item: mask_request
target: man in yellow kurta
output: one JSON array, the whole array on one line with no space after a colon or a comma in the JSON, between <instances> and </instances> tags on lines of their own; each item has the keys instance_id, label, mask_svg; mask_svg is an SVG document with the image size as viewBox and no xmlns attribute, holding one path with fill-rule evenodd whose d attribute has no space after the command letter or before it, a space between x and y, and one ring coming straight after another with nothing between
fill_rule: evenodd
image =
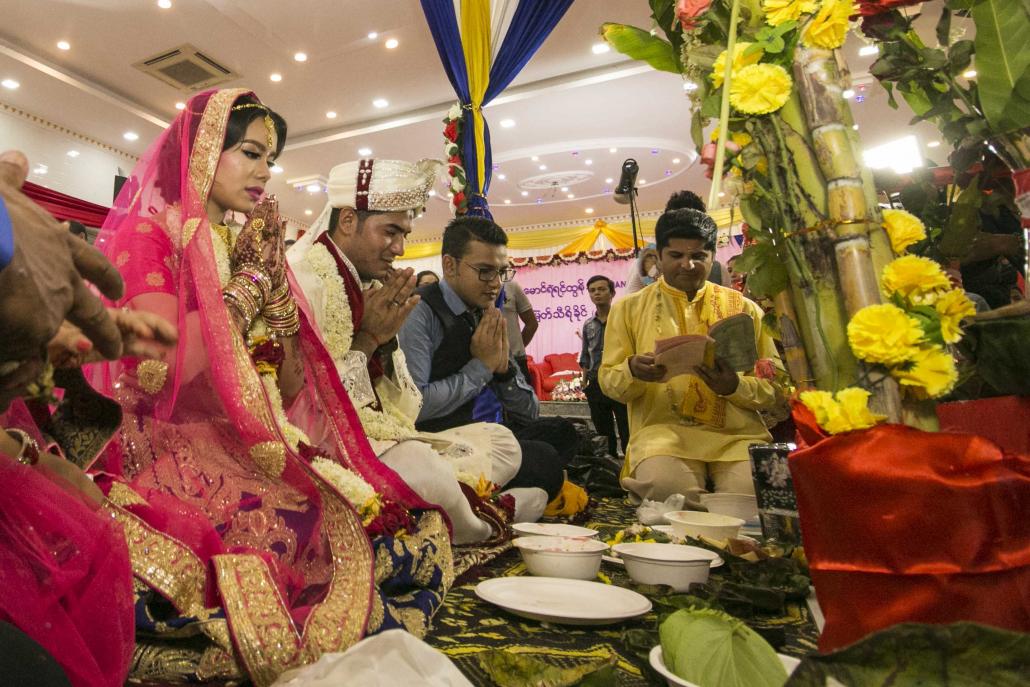
<instances>
[{"instance_id":1,"label":"man in yellow kurta","mask_svg":"<svg viewBox=\"0 0 1030 687\"><path fill-rule=\"evenodd\" d=\"M759 359L770 359L774 368L783 369L771 335L763 328L761 308L738 292L706 281L715 253L716 224L708 215L688 208L664 213L656 224L656 238L662 277L656 282L614 304L608 319L599 383L605 394L629 406L630 438L620 483L637 497L661 501L675 492L687 495L704 491L710 479L716 492L754 493L747 447L751 444L768 442L771 438L758 412L772 410L784 400L774 381L738 373L718 358L713 367L697 367L694 374L680 375L661 383L666 368L654 363L655 341L685 334L707 334L709 327L724 318L743 312L752 317Z\"/></svg>"}]
</instances>

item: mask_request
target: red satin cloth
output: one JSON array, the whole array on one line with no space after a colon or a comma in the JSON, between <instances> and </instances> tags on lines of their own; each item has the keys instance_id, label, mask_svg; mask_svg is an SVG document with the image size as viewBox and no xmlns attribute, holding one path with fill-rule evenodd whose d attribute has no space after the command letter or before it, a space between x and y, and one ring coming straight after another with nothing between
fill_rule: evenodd
<instances>
[{"instance_id":1,"label":"red satin cloth","mask_svg":"<svg viewBox=\"0 0 1030 687\"><path fill-rule=\"evenodd\" d=\"M819 649L828 652L856 641L869 633L900 622L946 623L967 620L1019 631L1030 631L1030 456L1006 454L997 445L981 437L966 434L930 433L895 424L824 438L809 410L799 403L793 408L801 448L790 456L789 463L797 496L803 539L817 597L827 619Z\"/></svg>"},{"instance_id":2,"label":"red satin cloth","mask_svg":"<svg viewBox=\"0 0 1030 687\"><path fill-rule=\"evenodd\" d=\"M91 227L101 227L110 208L79 199L35 184L31 182L25 182L23 189L24 193L59 220L74 220Z\"/></svg>"}]
</instances>

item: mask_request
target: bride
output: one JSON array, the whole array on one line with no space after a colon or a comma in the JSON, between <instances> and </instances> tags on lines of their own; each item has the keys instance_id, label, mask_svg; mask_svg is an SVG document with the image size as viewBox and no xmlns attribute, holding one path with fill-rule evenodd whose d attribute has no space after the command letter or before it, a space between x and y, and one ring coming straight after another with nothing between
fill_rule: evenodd
<instances>
[{"instance_id":1,"label":"bride","mask_svg":"<svg viewBox=\"0 0 1030 687\"><path fill-rule=\"evenodd\" d=\"M344 650L368 633L399 627L422 636L454 577L446 521L375 457L326 351L299 309L285 255L284 232L274 200L262 199L272 164L284 145L286 122L246 90L221 90L196 95L139 162L107 219L97 243L125 277L126 294L116 305L156 313L179 326L179 344L161 361L131 359L95 366L90 373L95 388L116 398L124 412L120 431L94 466L110 511L125 531L136 579L137 645L132 678L156 682L249 680L267 686L286 669L317 660L322 653ZM230 211L249 215L243 227L223 222Z\"/></svg>"}]
</instances>

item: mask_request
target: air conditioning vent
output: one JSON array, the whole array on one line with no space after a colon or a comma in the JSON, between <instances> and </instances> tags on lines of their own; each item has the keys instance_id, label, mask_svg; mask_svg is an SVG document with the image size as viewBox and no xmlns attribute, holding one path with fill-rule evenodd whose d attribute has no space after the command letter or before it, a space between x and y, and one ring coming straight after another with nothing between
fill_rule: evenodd
<instances>
[{"instance_id":1,"label":"air conditioning vent","mask_svg":"<svg viewBox=\"0 0 1030 687\"><path fill-rule=\"evenodd\" d=\"M135 63L134 67L181 91L190 92L209 88L239 78L237 74L189 44L185 44L176 48L164 51L148 59Z\"/></svg>"}]
</instances>

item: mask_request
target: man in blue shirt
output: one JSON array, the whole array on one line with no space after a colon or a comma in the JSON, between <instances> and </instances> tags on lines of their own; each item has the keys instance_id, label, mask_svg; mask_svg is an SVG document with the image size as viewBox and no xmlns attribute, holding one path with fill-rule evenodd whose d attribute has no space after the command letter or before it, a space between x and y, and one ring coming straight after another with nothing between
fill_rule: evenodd
<instances>
[{"instance_id":1,"label":"man in blue shirt","mask_svg":"<svg viewBox=\"0 0 1030 687\"><path fill-rule=\"evenodd\" d=\"M563 484L563 468L576 453L578 438L574 425L562 418L539 418L539 402L509 352L507 324L495 304L504 283L514 276L507 263L507 238L502 228L486 218L464 216L454 219L445 230L442 245L443 281L420 289L421 300L400 330L399 338L411 376L423 396L423 405L415 427L423 431L439 431L479 421L501 422L514 433L522 448L523 461L519 472L507 487L542 487L553 500Z\"/></svg>"},{"instance_id":2,"label":"man in blue shirt","mask_svg":"<svg viewBox=\"0 0 1030 687\"><path fill-rule=\"evenodd\" d=\"M598 371L602 362L605 328L615 291L614 281L602 275L595 275L587 281L587 290L592 302L597 308L595 316L584 324L582 335L582 348L579 363L583 371L586 384L584 390L590 409L592 422L597 433L607 438L609 455L616 456L619 443L625 454L629 436L628 417L626 405L607 397L600 388L598 381ZM616 424L618 428L618 443L616 439Z\"/></svg>"}]
</instances>

